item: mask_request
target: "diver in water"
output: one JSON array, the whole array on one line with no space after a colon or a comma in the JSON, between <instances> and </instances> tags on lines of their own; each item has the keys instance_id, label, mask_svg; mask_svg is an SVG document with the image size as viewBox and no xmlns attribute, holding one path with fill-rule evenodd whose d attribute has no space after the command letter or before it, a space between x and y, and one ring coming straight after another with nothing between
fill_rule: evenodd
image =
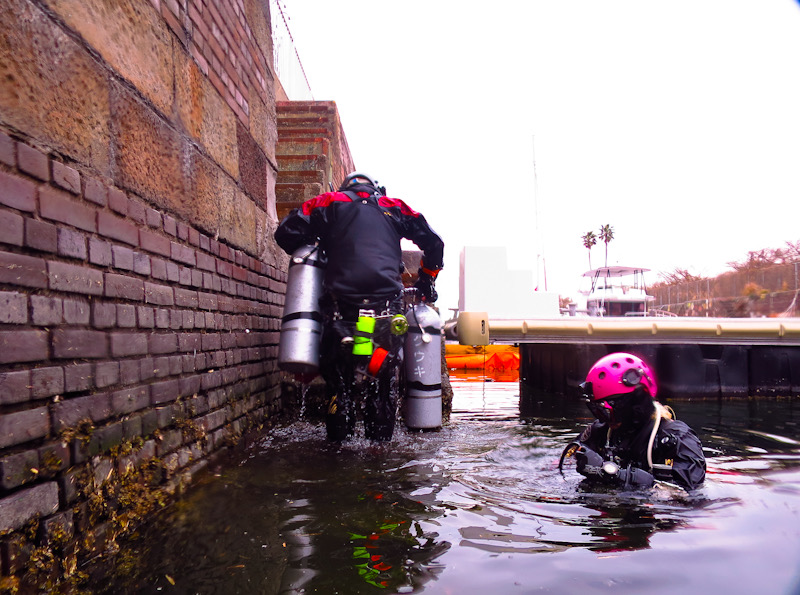
<instances>
[{"instance_id":1,"label":"diver in water","mask_svg":"<svg viewBox=\"0 0 800 595\"><path fill-rule=\"evenodd\" d=\"M591 368L582 387L588 407L596 419L563 452L560 467L566 456L574 455L578 471L589 480L629 488L645 488L653 486L656 480L674 484L691 491L704 483L706 464L700 440L688 425L675 419L674 412L655 400L657 387L654 375L646 363L639 357L626 353L612 353L598 360Z\"/></svg>"},{"instance_id":2,"label":"diver in water","mask_svg":"<svg viewBox=\"0 0 800 595\"><path fill-rule=\"evenodd\" d=\"M285 216L275 232L276 241L289 255L303 245L319 245L325 261L324 293L319 304L322 318L321 373L326 383L328 404L326 423L328 439L339 442L354 434L357 400L366 395L364 406L365 435L370 440L387 441L391 439L395 423L398 393L398 370L402 360L403 339L391 331L391 319L402 311L403 296L401 239L405 238L414 242L423 252L415 287L420 298L430 304L436 301L435 279L443 264L443 242L429 225L423 215L411 209L401 200L387 197L385 188L363 173L354 172L347 176L338 191L325 193L308 200ZM369 346L363 354L359 348Z\"/></svg>"}]
</instances>

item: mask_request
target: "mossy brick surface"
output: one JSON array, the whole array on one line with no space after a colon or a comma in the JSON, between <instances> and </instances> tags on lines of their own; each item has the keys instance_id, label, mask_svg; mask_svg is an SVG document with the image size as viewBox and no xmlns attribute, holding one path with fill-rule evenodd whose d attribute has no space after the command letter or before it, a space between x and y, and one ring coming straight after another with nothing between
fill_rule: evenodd
<instances>
[{"instance_id":1,"label":"mossy brick surface","mask_svg":"<svg viewBox=\"0 0 800 595\"><path fill-rule=\"evenodd\" d=\"M35 480L38 476L39 460L39 454L37 450L28 450L0 458L0 487L6 490L10 490Z\"/></svg>"},{"instance_id":2,"label":"mossy brick surface","mask_svg":"<svg viewBox=\"0 0 800 595\"><path fill-rule=\"evenodd\" d=\"M86 448L86 453L90 456L96 456L102 454L108 453L112 448L120 445L124 438L123 426L122 422L116 422L100 428L96 428L91 437Z\"/></svg>"},{"instance_id":3,"label":"mossy brick surface","mask_svg":"<svg viewBox=\"0 0 800 595\"><path fill-rule=\"evenodd\" d=\"M51 405L53 421L53 429L57 432L70 428L78 427L80 423L89 420L95 423L101 422L109 418L112 412L108 393L98 393L91 395L71 398L60 401Z\"/></svg>"},{"instance_id":4,"label":"mossy brick surface","mask_svg":"<svg viewBox=\"0 0 800 595\"><path fill-rule=\"evenodd\" d=\"M59 492L56 482L48 482L15 492L10 495L0 499L0 531L16 530L20 528L31 519L37 516L47 516L57 512L59 503Z\"/></svg>"}]
</instances>

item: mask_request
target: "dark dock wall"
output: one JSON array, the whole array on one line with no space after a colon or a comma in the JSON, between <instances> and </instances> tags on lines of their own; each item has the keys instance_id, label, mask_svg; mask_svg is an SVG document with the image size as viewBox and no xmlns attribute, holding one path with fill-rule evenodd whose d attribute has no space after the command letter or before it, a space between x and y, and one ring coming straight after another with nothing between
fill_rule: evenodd
<instances>
[{"instance_id":1,"label":"dark dock wall","mask_svg":"<svg viewBox=\"0 0 800 595\"><path fill-rule=\"evenodd\" d=\"M221 448L237 443L245 431L268 423L283 411L276 357L285 282L285 256L274 246L277 121L268 2L253 0L4 0L0 5L0 590L19 588L21 577L46 585L77 580L80 561L113 547L114 540L150 513Z\"/></svg>"},{"instance_id":2,"label":"dark dock wall","mask_svg":"<svg viewBox=\"0 0 800 595\"><path fill-rule=\"evenodd\" d=\"M796 397L800 395L800 346L745 345L603 344L548 344L522 343L520 347L520 381L523 392L579 395L579 385L594 362L606 354L619 351L629 352L640 356L652 366L657 376L660 399L711 398L745 398L749 396L775 396Z\"/></svg>"}]
</instances>

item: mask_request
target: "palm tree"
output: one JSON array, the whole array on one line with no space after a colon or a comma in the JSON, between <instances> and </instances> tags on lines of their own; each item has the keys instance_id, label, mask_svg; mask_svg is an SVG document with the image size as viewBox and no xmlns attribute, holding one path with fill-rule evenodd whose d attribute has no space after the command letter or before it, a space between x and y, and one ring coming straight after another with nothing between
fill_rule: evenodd
<instances>
[{"instance_id":1,"label":"palm tree","mask_svg":"<svg viewBox=\"0 0 800 595\"><path fill-rule=\"evenodd\" d=\"M593 231L589 231L582 236L583 244L589 252L589 268L591 271L591 249L597 242L597 237Z\"/></svg>"},{"instance_id":2,"label":"palm tree","mask_svg":"<svg viewBox=\"0 0 800 595\"><path fill-rule=\"evenodd\" d=\"M608 244L614 237L614 232L613 227L609 224L601 226L599 236L600 240L604 242L605 246L605 266L608 267L607 256Z\"/></svg>"}]
</instances>

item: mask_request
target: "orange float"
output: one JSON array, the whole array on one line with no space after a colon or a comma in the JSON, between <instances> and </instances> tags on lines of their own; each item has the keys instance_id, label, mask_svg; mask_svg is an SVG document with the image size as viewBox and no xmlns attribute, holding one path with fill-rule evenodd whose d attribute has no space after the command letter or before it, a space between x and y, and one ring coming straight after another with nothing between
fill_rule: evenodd
<instances>
[{"instance_id":1,"label":"orange float","mask_svg":"<svg viewBox=\"0 0 800 595\"><path fill-rule=\"evenodd\" d=\"M449 369L463 370L470 369L479 369L491 372L496 371L500 372L518 370L519 368L519 357L518 353L507 351L479 354L460 354L446 355L447 365Z\"/></svg>"}]
</instances>

